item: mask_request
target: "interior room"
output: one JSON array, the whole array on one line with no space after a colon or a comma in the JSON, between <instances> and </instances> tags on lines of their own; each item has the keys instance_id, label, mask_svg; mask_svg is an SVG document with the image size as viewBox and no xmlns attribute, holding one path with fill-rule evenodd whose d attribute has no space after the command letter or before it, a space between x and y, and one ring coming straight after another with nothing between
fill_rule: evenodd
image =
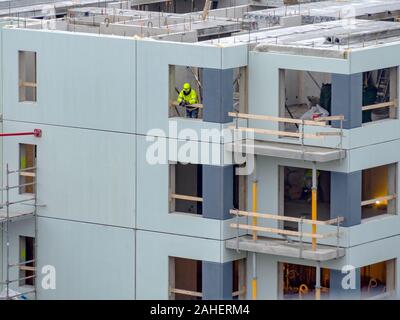
<instances>
[{"instance_id":1,"label":"interior room","mask_svg":"<svg viewBox=\"0 0 400 320\"><path fill-rule=\"evenodd\" d=\"M283 202L283 212L284 216L311 219L311 198L312 176L312 170L310 169L282 166L280 169L281 182L284 187L280 189L284 191ZM330 217L330 172L318 170L317 172L318 186L317 206L318 220L328 220ZM297 231L299 227L297 223L285 221L284 225L285 229Z\"/></svg>"},{"instance_id":2,"label":"interior room","mask_svg":"<svg viewBox=\"0 0 400 320\"><path fill-rule=\"evenodd\" d=\"M386 214L396 214L396 170L396 164L387 165L366 169L362 171L362 201L361 205L362 209L362 219L367 219Z\"/></svg>"},{"instance_id":3,"label":"interior room","mask_svg":"<svg viewBox=\"0 0 400 320\"><path fill-rule=\"evenodd\" d=\"M279 266L281 274L282 287L281 291L284 299L297 300L315 300L315 295L316 273L316 268L311 266L302 265L286 263L279 263ZM329 278L330 276L329 269L321 268L321 299L328 296L329 289Z\"/></svg>"},{"instance_id":4,"label":"interior room","mask_svg":"<svg viewBox=\"0 0 400 320\"><path fill-rule=\"evenodd\" d=\"M170 196L170 212L176 212L200 215L202 214L202 165L194 164L183 164L178 162L174 164L170 164L169 182Z\"/></svg>"},{"instance_id":5,"label":"interior room","mask_svg":"<svg viewBox=\"0 0 400 320\"><path fill-rule=\"evenodd\" d=\"M323 116L327 116L331 115L331 75L328 73L281 69L280 72L280 116L286 118L312 120L312 113L319 114ZM290 123L284 123L282 129L285 131L295 132L299 131L298 125Z\"/></svg>"}]
</instances>

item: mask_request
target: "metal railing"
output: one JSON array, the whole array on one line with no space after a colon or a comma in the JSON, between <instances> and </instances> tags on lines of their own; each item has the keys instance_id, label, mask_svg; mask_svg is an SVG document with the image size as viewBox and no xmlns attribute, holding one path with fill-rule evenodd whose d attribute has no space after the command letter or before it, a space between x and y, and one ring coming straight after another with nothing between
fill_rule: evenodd
<instances>
[{"instance_id":1,"label":"metal railing","mask_svg":"<svg viewBox=\"0 0 400 320\"><path fill-rule=\"evenodd\" d=\"M314 118L314 120L306 120L273 116L242 113L236 112L229 112L228 116L235 118L235 124L228 127L232 130L237 130L245 132L252 132L260 134L282 137L298 138L299 142L303 147L305 144L305 139L323 139L327 137L339 137L339 142L338 147L341 151L343 148L343 126L344 116L340 115ZM299 128L296 132L281 130L254 128L249 127L249 120L254 120L267 121L277 123L294 124ZM312 133L305 133L305 126L310 126L330 128L335 129L332 131L323 131ZM248 122L246 127L239 127L239 119L244 119ZM331 121L339 121L339 128L334 128L328 123Z\"/></svg>"},{"instance_id":2,"label":"metal railing","mask_svg":"<svg viewBox=\"0 0 400 320\"><path fill-rule=\"evenodd\" d=\"M236 240L239 245L239 230L244 230L256 232L261 232L284 236L297 238L301 259L304 248L304 242L305 238L318 239L324 239L334 237L336 237L336 242L337 256L339 256L340 234L340 223L344 221L344 217L339 217L324 221L301 218L291 217L273 214L252 212L234 209L230 209L230 213L236 217L236 222L230 224L230 227L236 229ZM288 230L281 228L264 227L246 223L239 223L239 217L247 217L267 219L275 221L288 222L292 222L297 223L298 229L299 231ZM304 225L321 226L336 225L336 231L334 232L324 234L313 232L304 232Z\"/></svg>"}]
</instances>

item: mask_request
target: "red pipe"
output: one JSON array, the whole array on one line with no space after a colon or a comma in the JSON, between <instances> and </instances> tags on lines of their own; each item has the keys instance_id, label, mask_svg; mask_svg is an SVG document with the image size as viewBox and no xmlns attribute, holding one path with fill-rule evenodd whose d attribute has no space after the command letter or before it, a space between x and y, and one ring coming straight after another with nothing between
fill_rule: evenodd
<instances>
[{"instance_id":1,"label":"red pipe","mask_svg":"<svg viewBox=\"0 0 400 320\"><path fill-rule=\"evenodd\" d=\"M34 129L34 131L32 132L25 132L7 133L0 133L0 137L13 136L19 136L32 135L36 137L41 137L42 135L42 130L40 129Z\"/></svg>"}]
</instances>

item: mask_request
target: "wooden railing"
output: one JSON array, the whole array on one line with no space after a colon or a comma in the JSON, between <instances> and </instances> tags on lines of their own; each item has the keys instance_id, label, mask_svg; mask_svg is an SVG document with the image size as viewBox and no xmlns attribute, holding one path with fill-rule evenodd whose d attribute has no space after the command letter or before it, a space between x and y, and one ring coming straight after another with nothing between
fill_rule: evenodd
<instances>
[{"instance_id":1,"label":"wooden railing","mask_svg":"<svg viewBox=\"0 0 400 320\"><path fill-rule=\"evenodd\" d=\"M391 195L390 195L378 197L373 199L365 200L361 202L361 206L365 206L373 204L379 204L384 201L389 201L397 198L397 195L395 194Z\"/></svg>"},{"instance_id":2,"label":"wooden railing","mask_svg":"<svg viewBox=\"0 0 400 320\"><path fill-rule=\"evenodd\" d=\"M179 294L195 297L199 297L202 298L202 294L203 293L194 291L181 289L175 288L170 288L170 293Z\"/></svg>"},{"instance_id":3,"label":"wooden railing","mask_svg":"<svg viewBox=\"0 0 400 320\"><path fill-rule=\"evenodd\" d=\"M370 105L364 106L362 107L362 111L373 110L383 108L388 108L386 107L393 108L397 108L397 100L393 100L393 101L386 102Z\"/></svg>"},{"instance_id":4,"label":"wooden railing","mask_svg":"<svg viewBox=\"0 0 400 320\"><path fill-rule=\"evenodd\" d=\"M189 201L199 202L203 202L203 198L202 197L192 196L177 194L173 193L170 195L172 199L186 200Z\"/></svg>"}]
</instances>

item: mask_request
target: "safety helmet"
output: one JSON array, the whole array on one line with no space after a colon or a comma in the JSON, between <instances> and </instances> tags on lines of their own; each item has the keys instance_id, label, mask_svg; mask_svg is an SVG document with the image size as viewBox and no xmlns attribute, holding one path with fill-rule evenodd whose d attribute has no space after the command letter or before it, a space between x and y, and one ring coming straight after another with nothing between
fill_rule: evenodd
<instances>
[{"instance_id":1,"label":"safety helmet","mask_svg":"<svg viewBox=\"0 0 400 320\"><path fill-rule=\"evenodd\" d=\"M183 90L185 93L189 93L191 89L191 87L189 83L185 83L183 86Z\"/></svg>"}]
</instances>

